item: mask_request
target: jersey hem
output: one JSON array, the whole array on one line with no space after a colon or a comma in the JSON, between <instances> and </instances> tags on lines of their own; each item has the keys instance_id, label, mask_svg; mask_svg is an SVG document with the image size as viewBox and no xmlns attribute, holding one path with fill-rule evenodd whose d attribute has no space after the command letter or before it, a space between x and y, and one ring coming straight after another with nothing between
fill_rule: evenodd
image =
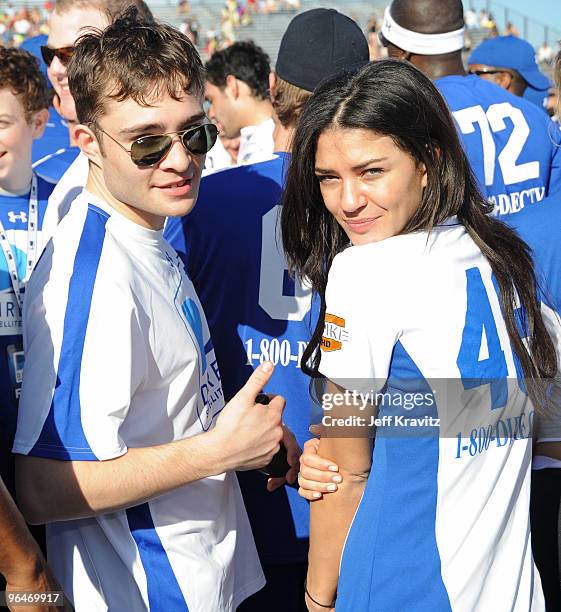
<instances>
[{"instance_id":1,"label":"jersey hem","mask_svg":"<svg viewBox=\"0 0 561 612\"><path fill-rule=\"evenodd\" d=\"M234 607L234 610L246 599L260 590L266 585L266 581L264 576L262 572L259 577L252 581L248 583L242 588L235 592L232 599Z\"/></svg>"}]
</instances>

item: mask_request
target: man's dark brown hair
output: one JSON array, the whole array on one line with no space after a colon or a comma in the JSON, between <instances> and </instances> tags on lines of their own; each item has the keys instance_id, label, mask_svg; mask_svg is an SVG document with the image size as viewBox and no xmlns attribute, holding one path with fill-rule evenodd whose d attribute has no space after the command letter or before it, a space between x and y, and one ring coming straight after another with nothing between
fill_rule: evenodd
<instances>
[{"instance_id":1,"label":"man's dark brown hair","mask_svg":"<svg viewBox=\"0 0 561 612\"><path fill-rule=\"evenodd\" d=\"M68 67L69 87L75 103L78 120L83 124L95 124L96 120L104 114L107 100L123 101L130 98L141 105L149 106L149 100L166 93L177 101L184 92L203 96L204 86L204 69L198 53L189 39L173 27L155 22L150 23L139 20L137 8L131 7L103 31L93 30L80 37L76 43L74 53Z\"/></svg>"},{"instance_id":2,"label":"man's dark brown hair","mask_svg":"<svg viewBox=\"0 0 561 612\"><path fill-rule=\"evenodd\" d=\"M37 61L32 55L25 51L20 49L0 47L0 88L12 91L22 103L26 119L30 121L34 113L49 107L50 103L49 89L45 78L41 72Z\"/></svg>"}]
</instances>

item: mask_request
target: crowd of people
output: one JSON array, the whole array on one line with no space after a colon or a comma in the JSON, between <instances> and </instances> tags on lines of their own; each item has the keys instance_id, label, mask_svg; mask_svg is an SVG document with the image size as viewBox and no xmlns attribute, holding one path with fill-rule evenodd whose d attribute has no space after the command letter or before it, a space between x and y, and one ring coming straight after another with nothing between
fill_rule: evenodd
<instances>
[{"instance_id":1,"label":"crowd of people","mask_svg":"<svg viewBox=\"0 0 561 612\"><path fill-rule=\"evenodd\" d=\"M10 4L0 6L0 44L4 46L20 46L26 39L43 34L48 33L48 16L54 5L48 0L40 8L36 6L31 8L16 8Z\"/></svg>"},{"instance_id":2,"label":"crowd of people","mask_svg":"<svg viewBox=\"0 0 561 612\"><path fill-rule=\"evenodd\" d=\"M521 611L556 612L561 609L561 135L549 78L541 72L532 46L512 32L485 41L465 58L465 18L461 0L394 0L364 35L354 19L328 7L304 11L293 17L280 42L276 66L253 41L236 41L202 61L192 35L157 21L143 0L56 0L36 55L16 46L0 46L0 585L10 609L227 612ZM561 82L561 57L553 66Z\"/></svg>"}]
</instances>

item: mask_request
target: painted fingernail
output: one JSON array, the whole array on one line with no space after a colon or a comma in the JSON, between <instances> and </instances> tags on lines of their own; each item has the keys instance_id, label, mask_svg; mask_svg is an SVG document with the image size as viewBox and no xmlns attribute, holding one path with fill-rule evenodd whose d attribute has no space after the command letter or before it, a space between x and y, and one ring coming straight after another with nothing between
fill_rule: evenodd
<instances>
[{"instance_id":1,"label":"painted fingernail","mask_svg":"<svg viewBox=\"0 0 561 612\"><path fill-rule=\"evenodd\" d=\"M328 468L329 470L334 472L338 472L338 466L334 465L330 465Z\"/></svg>"},{"instance_id":2,"label":"painted fingernail","mask_svg":"<svg viewBox=\"0 0 561 612\"><path fill-rule=\"evenodd\" d=\"M342 481L342 477L340 475L336 475L332 477L331 480L336 483L340 483Z\"/></svg>"},{"instance_id":3,"label":"painted fingernail","mask_svg":"<svg viewBox=\"0 0 561 612\"><path fill-rule=\"evenodd\" d=\"M337 485L335 484L331 484L327 485L327 490L330 491L336 491L337 489Z\"/></svg>"},{"instance_id":4,"label":"painted fingernail","mask_svg":"<svg viewBox=\"0 0 561 612\"><path fill-rule=\"evenodd\" d=\"M314 492L312 495L313 498L317 499L321 497L321 493L319 492Z\"/></svg>"}]
</instances>

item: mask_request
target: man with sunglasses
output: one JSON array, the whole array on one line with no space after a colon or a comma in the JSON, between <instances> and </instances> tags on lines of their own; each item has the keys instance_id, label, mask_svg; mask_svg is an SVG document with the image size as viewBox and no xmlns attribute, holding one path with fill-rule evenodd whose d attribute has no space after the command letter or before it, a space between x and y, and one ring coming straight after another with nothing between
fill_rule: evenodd
<instances>
[{"instance_id":1,"label":"man with sunglasses","mask_svg":"<svg viewBox=\"0 0 561 612\"><path fill-rule=\"evenodd\" d=\"M545 110L545 103L551 83L548 77L541 72L536 61L535 51L530 43L518 37L511 35L507 36L500 36L483 41L471 54L468 60L468 72L493 82L516 96L523 97Z\"/></svg>"},{"instance_id":2,"label":"man with sunglasses","mask_svg":"<svg viewBox=\"0 0 561 612\"><path fill-rule=\"evenodd\" d=\"M462 57L464 37L463 6L461 0L394 0L385 12L381 35L390 57L408 60L433 80L441 92L454 116L467 154L481 190L494 205L494 214L501 216L515 214L527 206L537 205L548 195L561 188L561 134L548 117L534 105L475 75L466 75Z\"/></svg>"},{"instance_id":3,"label":"man with sunglasses","mask_svg":"<svg viewBox=\"0 0 561 612\"><path fill-rule=\"evenodd\" d=\"M41 55L47 67L47 74L54 91L53 106L49 123L42 139L36 143L34 153L34 168L39 175L58 184L49 200L49 204L44 223L43 244L47 243L60 220L66 213L72 201L85 185L88 174L88 164L85 156L81 155L73 136L73 128L77 120L74 100L68 86L67 68L74 50L74 44L80 34L92 28L103 29L129 6L136 6L142 19L146 21L153 21L152 14L143 0L57 0L49 21L49 36L46 44L41 47Z\"/></svg>"},{"instance_id":4,"label":"man with sunglasses","mask_svg":"<svg viewBox=\"0 0 561 612\"><path fill-rule=\"evenodd\" d=\"M202 307L177 255L162 236L165 217L188 214L196 201L205 155L218 135L203 112L204 71L198 54L188 38L169 26L136 21L134 8L101 33L90 33L79 40L69 67L69 82L80 123L75 128L76 139L90 166L87 185L57 229L35 271L27 290L24 323L27 357L15 446L23 512L31 522L47 522L47 546L53 571L78 610L234 612L240 602L263 586L264 580L234 470L256 469L269 464L284 435L281 418L285 400L277 396L266 406L255 401L274 371L271 362L260 366L230 402L224 406L220 375Z\"/></svg>"}]
</instances>

